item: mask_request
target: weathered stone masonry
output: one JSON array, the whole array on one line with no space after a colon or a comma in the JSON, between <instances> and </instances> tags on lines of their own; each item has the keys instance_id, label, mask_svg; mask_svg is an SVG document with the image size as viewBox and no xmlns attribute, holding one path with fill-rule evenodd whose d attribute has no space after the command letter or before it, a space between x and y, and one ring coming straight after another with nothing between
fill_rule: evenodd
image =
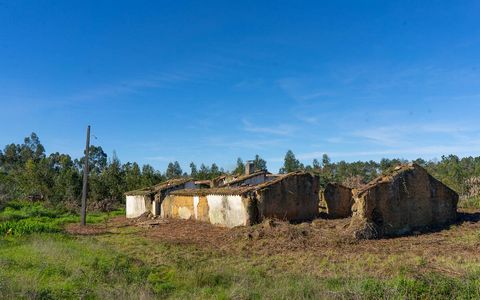
<instances>
[{"instance_id":1,"label":"weathered stone masonry","mask_svg":"<svg viewBox=\"0 0 480 300\"><path fill-rule=\"evenodd\" d=\"M353 215L351 223L351 227L358 238L372 238L376 237L406 234L414 230L444 225L454 222L457 217L457 210L458 194L432 176L423 168L415 163L403 166L397 167L393 173L379 177L357 192L354 197Z\"/></svg>"},{"instance_id":2,"label":"weathered stone masonry","mask_svg":"<svg viewBox=\"0 0 480 300\"><path fill-rule=\"evenodd\" d=\"M291 173L258 185L239 187L228 187L212 189L182 190L172 192L162 203L162 217L169 218L195 219L229 227L254 224L268 218L275 218L292 221L301 220L310 220L317 216L318 210L318 178L306 173Z\"/></svg>"}]
</instances>

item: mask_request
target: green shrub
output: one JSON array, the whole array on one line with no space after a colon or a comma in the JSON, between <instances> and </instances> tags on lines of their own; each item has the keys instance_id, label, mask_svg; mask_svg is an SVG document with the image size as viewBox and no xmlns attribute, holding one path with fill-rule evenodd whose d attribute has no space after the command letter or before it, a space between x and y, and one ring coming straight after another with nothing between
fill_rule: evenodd
<instances>
[{"instance_id":1,"label":"green shrub","mask_svg":"<svg viewBox=\"0 0 480 300\"><path fill-rule=\"evenodd\" d=\"M23 219L18 221L7 221L0 223L0 235L10 235L17 236L34 233L49 232L57 232L62 231L60 227L52 222L45 222L40 220L32 219Z\"/></svg>"},{"instance_id":2,"label":"green shrub","mask_svg":"<svg viewBox=\"0 0 480 300\"><path fill-rule=\"evenodd\" d=\"M458 207L468 209L480 209L480 196L475 196L477 197L473 197L465 199L461 199L458 204Z\"/></svg>"},{"instance_id":3,"label":"green shrub","mask_svg":"<svg viewBox=\"0 0 480 300\"><path fill-rule=\"evenodd\" d=\"M34 203L23 201L12 201L7 204L5 208L0 214L0 221L17 220L34 217L44 217L55 218L60 215L64 214L63 212L58 210L47 208L41 203Z\"/></svg>"},{"instance_id":4,"label":"green shrub","mask_svg":"<svg viewBox=\"0 0 480 300\"><path fill-rule=\"evenodd\" d=\"M57 232L61 231L64 225L68 223L80 222L80 216L60 210L46 207L43 203L33 203L25 201L11 201L6 206L4 210L0 212L0 235L18 236L27 234L45 232ZM121 210L108 213L91 213L87 214L87 223L99 223L106 222L109 217L125 213Z\"/></svg>"},{"instance_id":5,"label":"green shrub","mask_svg":"<svg viewBox=\"0 0 480 300\"><path fill-rule=\"evenodd\" d=\"M147 278L147 281L157 295L164 297L168 296L172 292L174 291L176 287L174 282L175 278L175 270L167 267L158 267L157 269L150 272Z\"/></svg>"},{"instance_id":6,"label":"green shrub","mask_svg":"<svg viewBox=\"0 0 480 300\"><path fill-rule=\"evenodd\" d=\"M385 287L382 283L382 282L376 279L370 278L363 280L362 284L361 285L361 292L363 295L365 299L379 299L384 297L386 292Z\"/></svg>"}]
</instances>

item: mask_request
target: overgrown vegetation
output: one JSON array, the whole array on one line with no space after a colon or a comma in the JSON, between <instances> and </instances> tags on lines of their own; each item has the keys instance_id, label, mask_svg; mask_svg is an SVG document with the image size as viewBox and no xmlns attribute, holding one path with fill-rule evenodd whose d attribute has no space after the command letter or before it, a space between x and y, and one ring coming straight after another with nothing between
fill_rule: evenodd
<instances>
[{"instance_id":1,"label":"overgrown vegetation","mask_svg":"<svg viewBox=\"0 0 480 300\"><path fill-rule=\"evenodd\" d=\"M82 183L82 170L85 157L74 159L67 154L53 153L47 156L44 148L37 134L33 133L25 138L23 144L8 144L0 154L0 208L12 199L23 199L44 200L54 205L60 205L74 211L79 208ZM89 202L91 210L100 210L105 211L117 208L123 201L123 192L150 186L165 180L186 176L190 176L197 179L212 179L226 172L214 163L210 166L202 164L199 170L192 162L190 174L183 172L178 162L171 162L163 174L149 165L140 166L134 162L121 163L114 152L111 160L100 146L91 145L89 152ZM266 162L257 155L255 159L255 169L266 169Z\"/></svg>"},{"instance_id":2,"label":"overgrown vegetation","mask_svg":"<svg viewBox=\"0 0 480 300\"><path fill-rule=\"evenodd\" d=\"M31 203L27 201L10 201L0 213L0 236L18 236L33 233L43 233L62 232L64 224L78 222L80 219L78 215L61 209L47 208L42 203ZM109 216L124 214L124 210L118 210L108 214L106 213L89 213L87 216L87 223L94 223L105 222Z\"/></svg>"},{"instance_id":3,"label":"overgrown vegetation","mask_svg":"<svg viewBox=\"0 0 480 300\"><path fill-rule=\"evenodd\" d=\"M78 217L66 211L40 203L32 203L25 201L11 201L0 213L1 234L0 243L0 298L5 299L25 298L30 299L147 299L162 298L183 299L187 298L204 299L296 299L342 298L371 299L385 298L394 299L478 299L480 295L480 266L476 259L459 253L439 254L433 266L455 271L453 275L433 268L426 272L426 266L431 257L411 252L388 253L364 251L347 254L344 249L340 252L291 250L272 255L246 252L242 255L232 252L155 240L141 234L141 229L134 227L111 227L110 231L100 235L88 236L78 236L66 234L62 227L71 222L79 222ZM456 230L463 235L450 234L451 242L470 247L480 243L478 232ZM125 213L118 211L110 214L105 213L89 214L88 223L104 223L109 217ZM231 248L240 249L242 244Z\"/></svg>"},{"instance_id":4,"label":"overgrown vegetation","mask_svg":"<svg viewBox=\"0 0 480 300\"><path fill-rule=\"evenodd\" d=\"M480 196L474 196L476 197L472 197L461 199L458 204L458 205L460 208L471 209L476 209L480 208Z\"/></svg>"},{"instance_id":5,"label":"overgrown vegetation","mask_svg":"<svg viewBox=\"0 0 480 300\"><path fill-rule=\"evenodd\" d=\"M136 298L144 294L148 296L151 295L147 282L148 275L152 272L151 268L140 262L118 252L90 238L79 238L71 237L60 234L37 234L32 236L0 241L0 296L3 300L7 298L16 299L20 298L39 299L110 299L118 297L122 299Z\"/></svg>"},{"instance_id":6,"label":"overgrown vegetation","mask_svg":"<svg viewBox=\"0 0 480 300\"><path fill-rule=\"evenodd\" d=\"M44 200L55 206L59 205L73 211L78 210L81 194L83 157L74 160L68 154L54 153L47 156L44 148L36 134L32 133L22 144L9 144L0 153L0 208L12 199L21 199ZM214 163L210 167L203 164L198 168L192 161L189 174L183 171L178 162L171 162L163 173L148 165L141 167L136 163L121 163L114 153L111 160L100 146L91 145L89 158L90 162L89 205L91 210L106 211L118 208L123 204L123 192L153 185L165 180L185 176L189 176L196 179L212 179L227 172ZM379 162L372 161L362 162L332 162L326 153L320 160L314 159L311 165L303 165L290 149L286 154L284 164L279 172L283 173L302 170L319 175L322 185L332 181L343 183L352 187L359 187L395 166L409 161L401 159L383 159ZM449 155L437 160L426 161L420 158L414 161L425 167L433 175L459 193L465 205L479 207L477 198L480 194L480 157L470 157L460 158L454 155ZM267 169L267 162L257 154L253 162L255 170ZM245 169L244 161L238 157L236 167L230 174L242 174Z\"/></svg>"},{"instance_id":7,"label":"overgrown vegetation","mask_svg":"<svg viewBox=\"0 0 480 300\"><path fill-rule=\"evenodd\" d=\"M382 174L387 173L395 167L401 164L409 163L409 160L399 159L383 159L379 162L371 161L364 162L360 161L350 163L343 161L333 163L330 159L327 154L324 154L321 161L314 159L312 165L305 166L298 161L292 151L289 150L285 156L284 165L280 171L284 173L299 170L311 172L319 176L322 185L332 181L342 183L353 188L358 188ZM480 208L478 199L480 198L480 157L468 157L460 158L455 155L449 155L447 156L442 156L440 160L434 160L426 161L420 158L413 161L427 169L428 172L457 192L460 196L462 200L461 202L464 207Z\"/></svg>"}]
</instances>

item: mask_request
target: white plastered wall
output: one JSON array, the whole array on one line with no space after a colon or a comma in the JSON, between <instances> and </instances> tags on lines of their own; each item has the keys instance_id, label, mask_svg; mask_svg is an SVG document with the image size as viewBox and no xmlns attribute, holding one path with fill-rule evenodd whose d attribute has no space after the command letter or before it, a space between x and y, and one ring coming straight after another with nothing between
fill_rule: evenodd
<instances>
[{"instance_id":1,"label":"white plastered wall","mask_svg":"<svg viewBox=\"0 0 480 300\"><path fill-rule=\"evenodd\" d=\"M148 201L147 197L142 195L130 195L126 196L126 217L129 218L134 218L138 217L147 211L147 208L146 201Z\"/></svg>"},{"instance_id":2,"label":"white plastered wall","mask_svg":"<svg viewBox=\"0 0 480 300\"><path fill-rule=\"evenodd\" d=\"M207 200L209 208L209 217L210 223L223 225L229 227L233 227L242 225L246 225L247 219L247 212L240 195L208 195Z\"/></svg>"}]
</instances>

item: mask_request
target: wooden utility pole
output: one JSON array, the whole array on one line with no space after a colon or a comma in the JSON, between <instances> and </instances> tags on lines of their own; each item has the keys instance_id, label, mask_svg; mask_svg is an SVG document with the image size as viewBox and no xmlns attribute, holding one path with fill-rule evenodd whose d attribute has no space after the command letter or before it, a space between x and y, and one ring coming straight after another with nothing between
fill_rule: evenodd
<instances>
[{"instance_id":1,"label":"wooden utility pole","mask_svg":"<svg viewBox=\"0 0 480 300\"><path fill-rule=\"evenodd\" d=\"M89 157L90 135L90 125L88 125L87 130L87 132L85 154L83 181L82 199L81 208L81 225L84 226L86 225L86 209L87 203L88 179L88 171L89 165L88 167Z\"/></svg>"}]
</instances>

